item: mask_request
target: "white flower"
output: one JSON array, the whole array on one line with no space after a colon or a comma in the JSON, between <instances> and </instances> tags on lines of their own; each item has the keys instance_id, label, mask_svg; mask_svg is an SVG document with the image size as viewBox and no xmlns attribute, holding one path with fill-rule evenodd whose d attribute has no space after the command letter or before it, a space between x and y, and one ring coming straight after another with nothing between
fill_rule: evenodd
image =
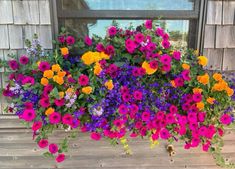
<instances>
[{"instance_id":1,"label":"white flower","mask_svg":"<svg viewBox=\"0 0 235 169\"><path fill-rule=\"evenodd\" d=\"M99 106L99 107L93 109L93 114L97 116L101 116L103 114L103 110L102 107Z\"/></svg>"}]
</instances>

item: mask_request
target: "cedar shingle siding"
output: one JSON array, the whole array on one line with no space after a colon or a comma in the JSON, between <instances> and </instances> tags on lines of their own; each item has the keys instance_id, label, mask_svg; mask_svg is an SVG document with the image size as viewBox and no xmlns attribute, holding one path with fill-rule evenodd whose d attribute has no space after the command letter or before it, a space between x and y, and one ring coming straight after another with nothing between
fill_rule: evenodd
<instances>
[{"instance_id":1,"label":"cedar shingle siding","mask_svg":"<svg viewBox=\"0 0 235 169\"><path fill-rule=\"evenodd\" d=\"M235 70L235 66L234 62L235 58L235 21L235 0L209 0L208 2L207 13L204 38L204 53L209 59L208 68L214 70L214 69L227 71L228 70Z\"/></svg>"}]
</instances>

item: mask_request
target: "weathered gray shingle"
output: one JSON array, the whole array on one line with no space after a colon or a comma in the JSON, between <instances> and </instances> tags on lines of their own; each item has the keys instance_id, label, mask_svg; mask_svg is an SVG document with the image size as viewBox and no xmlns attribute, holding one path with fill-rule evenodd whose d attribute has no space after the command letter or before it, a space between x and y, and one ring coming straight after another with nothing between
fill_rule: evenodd
<instances>
[{"instance_id":1,"label":"weathered gray shingle","mask_svg":"<svg viewBox=\"0 0 235 169\"><path fill-rule=\"evenodd\" d=\"M10 39L9 37L10 41L10 48L13 49L19 49L23 48L23 33L22 26L10 25L9 26L9 33Z\"/></svg>"},{"instance_id":2,"label":"weathered gray shingle","mask_svg":"<svg viewBox=\"0 0 235 169\"><path fill-rule=\"evenodd\" d=\"M39 26L39 39L42 45L45 49L52 49L52 33L51 26Z\"/></svg>"},{"instance_id":3,"label":"weathered gray shingle","mask_svg":"<svg viewBox=\"0 0 235 169\"><path fill-rule=\"evenodd\" d=\"M224 26L217 26L216 37L216 48L235 48L235 26L226 25Z\"/></svg>"},{"instance_id":4,"label":"weathered gray shingle","mask_svg":"<svg viewBox=\"0 0 235 169\"><path fill-rule=\"evenodd\" d=\"M206 68L210 70L221 70L222 68L222 63L223 53L223 49L204 49L203 53L208 59L208 64Z\"/></svg>"},{"instance_id":5,"label":"weathered gray shingle","mask_svg":"<svg viewBox=\"0 0 235 169\"><path fill-rule=\"evenodd\" d=\"M235 24L235 1L223 1L223 24Z\"/></svg>"},{"instance_id":6,"label":"weathered gray shingle","mask_svg":"<svg viewBox=\"0 0 235 169\"><path fill-rule=\"evenodd\" d=\"M224 53L223 64L223 70L235 70L235 62L234 64L235 56L235 49L224 49Z\"/></svg>"},{"instance_id":7,"label":"weathered gray shingle","mask_svg":"<svg viewBox=\"0 0 235 169\"><path fill-rule=\"evenodd\" d=\"M13 23L13 19L12 8L12 2L9 0L1 0L0 3L0 24L9 24Z\"/></svg>"},{"instance_id":8,"label":"weathered gray shingle","mask_svg":"<svg viewBox=\"0 0 235 169\"><path fill-rule=\"evenodd\" d=\"M38 28L39 30L38 26L34 25L27 25L23 27L24 29L24 31L25 39L29 39L31 41L33 37L33 36L35 33L38 34ZM25 46L25 43L24 44Z\"/></svg>"},{"instance_id":9,"label":"weathered gray shingle","mask_svg":"<svg viewBox=\"0 0 235 169\"><path fill-rule=\"evenodd\" d=\"M225 26L228 28L226 28L228 33L227 34L227 47L230 48L235 48L235 25L233 26Z\"/></svg>"},{"instance_id":10,"label":"weathered gray shingle","mask_svg":"<svg viewBox=\"0 0 235 169\"><path fill-rule=\"evenodd\" d=\"M210 1L212 0L208 1L207 16L207 24L221 24L222 18L222 1Z\"/></svg>"},{"instance_id":11,"label":"weathered gray shingle","mask_svg":"<svg viewBox=\"0 0 235 169\"><path fill-rule=\"evenodd\" d=\"M50 11L49 0L40 0L39 3L40 20L40 23L41 25L46 24L51 24L50 13Z\"/></svg>"},{"instance_id":12,"label":"weathered gray shingle","mask_svg":"<svg viewBox=\"0 0 235 169\"><path fill-rule=\"evenodd\" d=\"M215 42L215 26L213 25L206 25L205 28L204 44L204 48L214 48Z\"/></svg>"},{"instance_id":13,"label":"weathered gray shingle","mask_svg":"<svg viewBox=\"0 0 235 169\"><path fill-rule=\"evenodd\" d=\"M14 21L15 24L39 24L39 11L38 0L25 0L21 1L17 0L18 1L13 1Z\"/></svg>"},{"instance_id":14,"label":"weathered gray shingle","mask_svg":"<svg viewBox=\"0 0 235 169\"><path fill-rule=\"evenodd\" d=\"M9 40L8 33L8 29L7 25L0 25L0 49L8 49L9 47Z\"/></svg>"},{"instance_id":15,"label":"weathered gray shingle","mask_svg":"<svg viewBox=\"0 0 235 169\"><path fill-rule=\"evenodd\" d=\"M3 60L4 60L3 50L0 50L0 59ZM0 72L3 72L4 70L4 68L0 68ZM0 86L1 88L1 84Z\"/></svg>"}]
</instances>

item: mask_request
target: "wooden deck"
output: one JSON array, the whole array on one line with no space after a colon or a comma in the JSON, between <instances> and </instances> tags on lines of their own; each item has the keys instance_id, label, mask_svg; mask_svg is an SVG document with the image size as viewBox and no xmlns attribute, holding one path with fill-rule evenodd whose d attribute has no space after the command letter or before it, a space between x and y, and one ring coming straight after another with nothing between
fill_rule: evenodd
<instances>
[{"instance_id":1,"label":"wooden deck","mask_svg":"<svg viewBox=\"0 0 235 169\"><path fill-rule=\"evenodd\" d=\"M96 169L101 168L105 169L109 168L118 169L157 169L155 168L164 169L181 169L185 168L190 169L218 169L212 156L208 153L203 152L199 149L185 150L182 147L182 143L175 144L176 154L173 158L169 157L165 149L166 143L163 142L154 149L150 149L149 144L147 140L137 139L130 140L130 146L133 151L133 155L129 156L124 154L121 145L113 147L105 140L96 142L89 139L89 135L81 133L77 139L71 142L69 154L66 161L60 164L56 164L53 160L47 159L41 156L44 151L39 149L32 139L31 131L20 125L18 119L5 119L0 115L0 168L13 169L24 169L33 168L37 169L58 168ZM223 151L224 156L230 160L235 161L235 133L228 129L225 136L224 135L225 144ZM64 132L55 132L54 137L49 141L54 141L64 136Z\"/></svg>"}]
</instances>

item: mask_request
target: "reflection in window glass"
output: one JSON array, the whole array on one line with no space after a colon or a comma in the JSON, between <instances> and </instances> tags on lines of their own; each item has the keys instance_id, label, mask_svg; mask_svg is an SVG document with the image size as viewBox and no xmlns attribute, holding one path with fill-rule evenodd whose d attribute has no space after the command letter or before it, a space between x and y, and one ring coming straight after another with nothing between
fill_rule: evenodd
<instances>
[{"instance_id":1,"label":"reflection in window glass","mask_svg":"<svg viewBox=\"0 0 235 169\"><path fill-rule=\"evenodd\" d=\"M66 19L64 22L64 26L68 28L68 30L72 32L78 37L83 37L86 35L92 36L94 34L103 37L106 35L106 31L109 26L112 25L113 20L92 20L70 19ZM170 38L171 42L172 43L178 48L187 47L188 45L187 43L188 39L189 25L189 21L187 20L161 20L156 23L163 28L170 34ZM120 28L128 28L130 25L134 28L144 23L144 20L115 20L118 24Z\"/></svg>"},{"instance_id":2,"label":"reflection in window glass","mask_svg":"<svg viewBox=\"0 0 235 169\"><path fill-rule=\"evenodd\" d=\"M75 9L80 10L78 9L103 10L193 10L194 8L194 0L64 0L62 1L62 5L63 9Z\"/></svg>"}]
</instances>

